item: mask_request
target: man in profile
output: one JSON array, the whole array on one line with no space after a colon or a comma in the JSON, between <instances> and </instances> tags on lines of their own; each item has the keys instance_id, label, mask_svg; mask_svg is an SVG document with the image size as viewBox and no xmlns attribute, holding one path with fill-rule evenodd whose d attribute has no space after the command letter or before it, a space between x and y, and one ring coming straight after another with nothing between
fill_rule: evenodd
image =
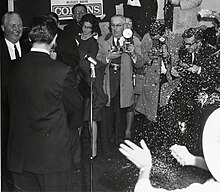
<instances>
[{"instance_id":1,"label":"man in profile","mask_svg":"<svg viewBox=\"0 0 220 192\"><path fill-rule=\"evenodd\" d=\"M24 191L72 191L71 170L71 135L67 120L67 114L72 113L76 117L81 111L82 99L80 95L70 67L60 62L50 58L50 50L54 45L57 35L57 27L55 22L52 18L45 16L41 16L33 19L29 35L32 45L31 51L22 58L12 65L10 73L9 83L10 126L8 146L8 163L9 169L12 173L15 186ZM80 127L81 125L75 126Z\"/></svg>"}]
</instances>

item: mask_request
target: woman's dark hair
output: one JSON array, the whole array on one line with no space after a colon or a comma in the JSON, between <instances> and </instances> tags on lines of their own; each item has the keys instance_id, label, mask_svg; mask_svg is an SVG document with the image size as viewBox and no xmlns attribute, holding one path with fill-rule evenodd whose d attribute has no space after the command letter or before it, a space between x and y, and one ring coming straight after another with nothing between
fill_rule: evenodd
<instances>
[{"instance_id":1,"label":"woman's dark hair","mask_svg":"<svg viewBox=\"0 0 220 192\"><path fill-rule=\"evenodd\" d=\"M98 33L99 36L101 32L100 31L99 24L98 20L95 15L91 14L85 14L82 18L80 22L81 28L82 29L84 23L87 22L91 23L92 25L92 33L94 32Z\"/></svg>"},{"instance_id":2,"label":"woman's dark hair","mask_svg":"<svg viewBox=\"0 0 220 192\"><path fill-rule=\"evenodd\" d=\"M45 43L50 44L53 40L55 36L57 33L57 27L56 23L54 19L48 16L37 16L39 17L35 17L32 21L30 29L29 37L32 43L38 42L41 43Z\"/></svg>"}]
</instances>

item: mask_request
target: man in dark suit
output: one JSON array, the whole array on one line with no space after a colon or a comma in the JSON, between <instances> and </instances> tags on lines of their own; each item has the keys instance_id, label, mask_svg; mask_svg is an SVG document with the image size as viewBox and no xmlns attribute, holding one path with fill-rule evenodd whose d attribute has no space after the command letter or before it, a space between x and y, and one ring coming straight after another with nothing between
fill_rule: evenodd
<instances>
[{"instance_id":1,"label":"man in dark suit","mask_svg":"<svg viewBox=\"0 0 220 192\"><path fill-rule=\"evenodd\" d=\"M72 12L73 16L72 14L73 20L68 25L64 27L64 33L67 34L77 36L80 32L81 34L81 26L80 22L82 18L86 13L87 15L87 9L86 5L78 3L79 4L75 4L72 8ZM99 27L97 32L100 37L101 34L101 30Z\"/></svg>"},{"instance_id":2,"label":"man in dark suit","mask_svg":"<svg viewBox=\"0 0 220 192\"><path fill-rule=\"evenodd\" d=\"M21 42L20 39L23 33L23 26L21 18L18 13L14 12L8 12L3 15L2 20L1 26L3 37L2 35L0 40L1 50L1 86L2 84L1 91L1 151L2 157L1 161L2 169L2 177L5 179L10 180L9 175L7 171L6 167L7 147L8 135L9 125L9 110L7 92L7 88L6 90L7 85L8 75L11 64L11 60L19 59L15 57L20 57L24 55L30 48L30 45L27 43ZM16 54L15 51L15 45L17 49Z\"/></svg>"},{"instance_id":3,"label":"man in dark suit","mask_svg":"<svg viewBox=\"0 0 220 192\"><path fill-rule=\"evenodd\" d=\"M74 36L78 35L81 31L81 29L80 22L82 17L87 13L87 9L85 5L83 4L77 4L73 6L72 10L73 16L72 15L73 19L71 22L71 23L64 27L64 32L67 34L74 35Z\"/></svg>"},{"instance_id":4,"label":"man in dark suit","mask_svg":"<svg viewBox=\"0 0 220 192\"><path fill-rule=\"evenodd\" d=\"M8 163L9 169L12 173L15 186L25 191L72 191L71 170L71 135L67 120L67 114L74 114L77 121L75 121L75 127L80 127L82 122L77 116L81 113L82 102L82 98L79 92L70 67L60 62L50 58L50 51L56 40L57 27L55 22L51 17L44 16L34 18L31 27L29 37L33 45L29 53L12 65L9 78L9 87L10 125L8 147Z\"/></svg>"},{"instance_id":5,"label":"man in dark suit","mask_svg":"<svg viewBox=\"0 0 220 192\"><path fill-rule=\"evenodd\" d=\"M54 50L56 55L55 59L71 67L74 73L73 73L75 78L78 79L77 69L79 64L80 56L79 58L79 53L76 41L74 35L65 33L58 27L58 32L56 40L56 45ZM78 131L82 128L76 127L79 129L75 129L75 123L73 114L68 114L68 120L69 126L72 131L71 135L73 135L72 142L72 156L73 168L73 172L76 173L80 172L81 164L81 150L80 135L80 131ZM57 14L53 12L50 12L46 15L54 19L57 25L58 26L59 26L59 18Z\"/></svg>"}]
</instances>

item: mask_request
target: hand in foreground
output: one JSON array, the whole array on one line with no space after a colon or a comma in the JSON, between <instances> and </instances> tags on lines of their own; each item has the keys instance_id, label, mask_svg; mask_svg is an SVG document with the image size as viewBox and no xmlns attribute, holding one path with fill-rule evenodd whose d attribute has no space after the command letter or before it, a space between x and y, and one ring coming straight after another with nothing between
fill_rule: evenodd
<instances>
[{"instance_id":1,"label":"hand in foreground","mask_svg":"<svg viewBox=\"0 0 220 192\"><path fill-rule=\"evenodd\" d=\"M127 52L129 53L134 54L135 49L134 45L130 43L130 44L127 45Z\"/></svg>"},{"instance_id":2,"label":"hand in foreground","mask_svg":"<svg viewBox=\"0 0 220 192\"><path fill-rule=\"evenodd\" d=\"M143 139L142 141L141 139L140 145L141 143L141 147L138 146L132 142L128 140L125 140L125 143L127 144L120 144L120 146L119 151L124 155L133 163L140 169L145 171L149 171L149 174L152 166L152 159L150 151L147 146Z\"/></svg>"},{"instance_id":3,"label":"hand in foreground","mask_svg":"<svg viewBox=\"0 0 220 192\"><path fill-rule=\"evenodd\" d=\"M174 145L170 147L171 153L171 154L182 166L189 165L193 165L194 160L194 156L190 153L186 147L187 146L183 146L175 144L176 145Z\"/></svg>"}]
</instances>

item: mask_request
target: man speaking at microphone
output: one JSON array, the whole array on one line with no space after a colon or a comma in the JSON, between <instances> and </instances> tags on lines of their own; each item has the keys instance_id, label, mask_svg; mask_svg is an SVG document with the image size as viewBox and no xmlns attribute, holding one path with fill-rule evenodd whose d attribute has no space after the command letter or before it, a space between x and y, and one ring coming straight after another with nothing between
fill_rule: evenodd
<instances>
[{"instance_id":1,"label":"man speaking at microphone","mask_svg":"<svg viewBox=\"0 0 220 192\"><path fill-rule=\"evenodd\" d=\"M108 97L108 101L105 108L104 117L101 123L102 128L100 129L105 129L106 136L106 143L102 144L106 146L106 152L110 151L110 141L113 141L117 144L121 142L125 137L130 138L131 136L131 128L133 121L134 116L133 109L133 88L132 77L133 67L141 67L142 65L141 42L135 37L133 37L133 42L128 46L126 50L123 49L125 43L125 39L123 36L123 32L125 28L125 17L120 15L116 15L111 18L110 23L110 28L112 35L110 38L106 39L102 37L98 38L99 48L99 53L98 51L97 59L103 62L107 65L106 70L104 81L104 90Z\"/></svg>"}]
</instances>

